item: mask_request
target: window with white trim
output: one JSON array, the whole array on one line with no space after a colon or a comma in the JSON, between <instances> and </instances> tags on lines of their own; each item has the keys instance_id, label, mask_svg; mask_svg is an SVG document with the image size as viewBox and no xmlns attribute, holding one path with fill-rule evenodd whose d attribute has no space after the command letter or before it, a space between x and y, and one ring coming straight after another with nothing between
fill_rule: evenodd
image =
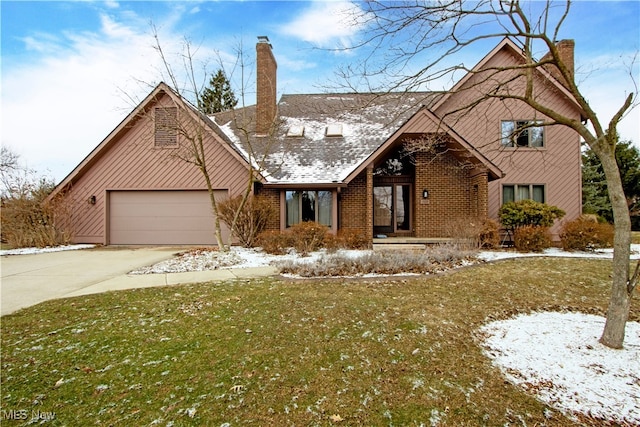
<instances>
[{"instance_id":1,"label":"window with white trim","mask_svg":"<svg viewBox=\"0 0 640 427\"><path fill-rule=\"evenodd\" d=\"M503 147L522 147L539 148L544 147L544 128L542 125L542 121L530 120L522 120L518 121L501 121L501 143Z\"/></svg>"},{"instance_id":2,"label":"window with white trim","mask_svg":"<svg viewBox=\"0 0 640 427\"><path fill-rule=\"evenodd\" d=\"M530 199L541 203L545 203L545 185L525 184L516 184L512 185L502 185L502 203L515 202L523 200Z\"/></svg>"},{"instance_id":3,"label":"window with white trim","mask_svg":"<svg viewBox=\"0 0 640 427\"><path fill-rule=\"evenodd\" d=\"M285 195L286 201L286 228L290 227L295 224L308 221L316 222L332 228L332 191L286 191Z\"/></svg>"}]
</instances>

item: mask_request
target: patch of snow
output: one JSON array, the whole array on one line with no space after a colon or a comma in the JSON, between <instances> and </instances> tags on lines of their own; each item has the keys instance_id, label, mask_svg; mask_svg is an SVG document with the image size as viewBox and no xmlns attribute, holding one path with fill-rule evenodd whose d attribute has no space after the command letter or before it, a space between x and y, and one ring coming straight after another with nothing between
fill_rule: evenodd
<instances>
[{"instance_id":1,"label":"patch of snow","mask_svg":"<svg viewBox=\"0 0 640 427\"><path fill-rule=\"evenodd\" d=\"M69 245L52 247L38 248L32 247L7 250L0 250L0 256L11 255L22 255L55 252L65 251L72 250L89 249L94 247L97 245L89 244L78 244L74 245Z\"/></svg>"},{"instance_id":2,"label":"patch of snow","mask_svg":"<svg viewBox=\"0 0 640 427\"><path fill-rule=\"evenodd\" d=\"M514 250L486 251L482 251L478 253L478 258L487 261L494 261L504 259L523 257L538 257L542 256L553 257L581 258L602 259L611 259L613 255L613 249L603 249L586 252L578 251L574 252L564 251L558 248L549 248L540 253L521 253ZM631 254L631 259L634 260L640 259L640 244L630 244Z\"/></svg>"},{"instance_id":3,"label":"patch of snow","mask_svg":"<svg viewBox=\"0 0 640 427\"><path fill-rule=\"evenodd\" d=\"M539 399L565 413L577 412L621 423L640 424L640 322L627 322L624 349L618 350L607 348L598 342L605 323L604 317L576 313L541 312L490 323L480 329L486 353L501 370L509 381L535 394Z\"/></svg>"}]
</instances>

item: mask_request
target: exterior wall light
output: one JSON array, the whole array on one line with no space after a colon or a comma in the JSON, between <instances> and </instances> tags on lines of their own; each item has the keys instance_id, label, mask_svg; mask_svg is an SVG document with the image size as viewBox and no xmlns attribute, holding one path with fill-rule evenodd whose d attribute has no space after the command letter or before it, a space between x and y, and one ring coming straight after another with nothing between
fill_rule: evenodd
<instances>
[{"instance_id":1,"label":"exterior wall light","mask_svg":"<svg viewBox=\"0 0 640 427\"><path fill-rule=\"evenodd\" d=\"M88 199L88 203L92 205L95 205L96 203L96 197L95 195L91 195Z\"/></svg>"},{"instance_id":2,"label":"exterior wall light","mask_svg":"<svg viewBox=\"0 0 640 427\"><path fill-rule=\"evenodd\" d=\"M429 191L427 189L423 189L422 194L422 198L424 199L428 199L429 195Z\"/></svg>"}]
</instances>

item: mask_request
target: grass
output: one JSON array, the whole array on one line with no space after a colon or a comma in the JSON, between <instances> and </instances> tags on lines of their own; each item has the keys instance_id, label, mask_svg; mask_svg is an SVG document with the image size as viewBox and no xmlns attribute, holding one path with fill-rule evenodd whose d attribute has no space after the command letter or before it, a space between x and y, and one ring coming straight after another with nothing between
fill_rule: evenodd
<instances>
[{"instance_id":1,"label":"grass","mask_svg":"<svg viewBox=\"0 0 640 427\"><path fill-rule=\"evenodd\" d=\"M632 243L636 244L640 244L640 231L633 231L632 234Z\"/></svg>"},{"instance_id":2,"label":"grass","mask_svg":"<svg viewBox=\"0 0 640 427\"><path fill-rule=\"evenodd\" d=\"M275 278L135 290L47 302L2 318L2 352L1 407L4 418L11 410L35 410L56 416L48 425L156 425L169 426L212 425L401 425L494 426L513 425L568 426L574 422L506 382L482 352L475 338L477 328L487 321L538 310L572 310L603 315L608 300L610 261L575 259L521 259L476 266L430 278L357 280L280 280ZM634 300L630 318L637 321L640 316L638 305Z\"/></svg>"}]
</instances>

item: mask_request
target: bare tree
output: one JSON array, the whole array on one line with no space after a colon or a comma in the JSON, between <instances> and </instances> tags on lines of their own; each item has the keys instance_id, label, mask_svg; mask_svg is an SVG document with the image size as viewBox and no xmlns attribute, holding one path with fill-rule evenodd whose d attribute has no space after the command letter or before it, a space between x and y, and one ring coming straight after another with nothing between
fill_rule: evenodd
<instances>
[{"instance_id":1,"label":"bare tree","mask_svg":"<svg viewBox=\"0 0 640 427\"><path fill-rule=\"evenodd\" d=\"M216 117L231 123L236 135L240 140L239 144L235 144L234 150L240 149L247 163L246 183L232 221L228 224L231 234L236 234L237 223L248 200L251 196L254 184L265 169L265 163L276 141L275 135L279 127L276 120L266 134L256 138L255 116L249 112L245 102L247 89L245 79L246 66L242 44L236 49L236 61L231 70L227 72L224 62L219 58L219 73L232 78L237 70L240 74L240 107L234 108L238 102L233 93L233 101L228 104L230 110L221 112L215 117L204 114L205 109L203 93L206 89L206 71L201 73L204 78L200 82L195 65L195 54L193 45L186 38L183 45L181 76L188 83L182 84L174 66L170 62L162 47L157 31L153 27L154 47L160 57L172 89L186 101L181 112L159 126L180 136L178 149L172 151L170 155L178 160L194 165L200 171L205 181L215 220L215 236L218 247L222 252L229 249L222 236L219 206L220 200L216 199L211 173L205 140L212 128L227 123L216 123ZM198 118L194 121L186 118L195 112ZM193 107L191 114L187 114L186 109ZM155 118L156 130L160 122ZM188 105L189 99L193 100L193 105Z\"/></svg>"},{"instance_id":2,"label":"bare tree","mask_svg":"<svg viewBox=\"0 0 640 427\"><path fill-rule=\"evenodd\" d=\"M367 30L363 39L350 48L372 49L359 66L349 66L339 72L351 89L366 80L368 90L410 91L440 84L445 77L458 78L462 73L474 75L469 87L468 102L446 115L445 120L467 114L482 104L510 99L525 104L545 116L544 121L535 126L565 126L577 132L602 163L613 211L615 230L612 285L606 323L600 342L609 347L621 349L632 296L638 280L638 272L630 276L630 217L615 156L618 123L637 106L637 91L623 96L619 109L607 122L595 112L575 82L572 64L567 64L557 43L561 28L571 11L571 2L528 2L516 0L484 0L469 2L454 0L383 2L373 1L362 4L350 16L355 22L366 23ZM521 49L523 61L517 66L486 67L479 70L469 69L463 64L451 64L456 54L468 47L491 39L500 40L508 38ZM561 83L582 111L582 120L578 120L547 104L539 95L550 89L538 78L541 74L550 75ZM535 56L536 51L548 52L539 59ZM521 132L522 128L513 130L513 134Z\"/></svg>"}]
</instances>

